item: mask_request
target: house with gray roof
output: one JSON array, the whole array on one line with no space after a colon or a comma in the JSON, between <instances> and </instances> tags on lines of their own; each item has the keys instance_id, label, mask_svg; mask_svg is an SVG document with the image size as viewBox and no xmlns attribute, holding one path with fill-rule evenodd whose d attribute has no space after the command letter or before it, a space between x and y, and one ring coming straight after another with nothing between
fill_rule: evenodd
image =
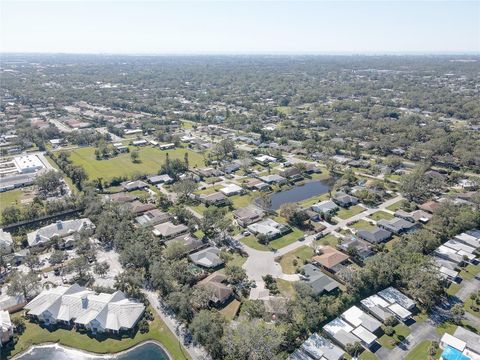
<instances>
[{"instance_id":1,"label":"house with gray roof","mask_svg":"<svg viewBox=\"0 0 480 360\"><path fill-rule=\"evenodd\" d=\"M343 359L344 351L339 347L335 345L330 341L324 337L314 333L303 343L301 347L294 352L289 358L289 360L339 360Z\"/></svg>"},{"instance_id":2,"label":"house with gray roof","mask_svg":"<svg viewBox=\"0 0 480 360\"><path fill-rule=\"evenodd\" d=\"M129 191L140 190L148 187L148 184L140 180L135 180L137 181L128 181L121 183L121 184L123 191Z\"/></svg>"},{"instance_id":3,"label":"house with gray roof","mask_svg":"<svg viewBox=\"0 0 480 360\"><path fill-rule=\"evenodd\" d=\"M64 221L60 220L55 223L46 226L31 232L27 234L27 239L29 246L40 246L46 244L51 241L52 238L56 236L62 238L76 234L83 230L90 230L95 228L95 225L87 218L81 218L83 219L66 220Z\"/></svg>"},{"instance_id":4,"label":"house with gray roof","mask_svg":"<svg viewBox=\"0 0 480 360\"><path fill-rule=\"evenodd\" d=\"M176 225L169 221L163 223L155 225L152 231L155 235L163 239L164 240L168 240L179 236L183 234L186 234L189 230L188 226L181 224Z\"/></svg>"},{"instance_id":5,"label":"house with gray roof","mask_svg":"<svg viewBox=\"0 0 480 360\"><path fill-rule=\"evenodd\" d=\"M140 216L136 217L135 219L138 224L142 226L153 226L159 224L164 223L170 220L171 220L171 216L167 213L161 211L161 210L157 209L153 209L148 211L147 211Z\"/></svg>"},{"instance_id":6,"label":"house with gray roof","mask_svg":"<svg viewBox=\"0 0 480 360\"><path fill-rule=\"evenodd\" d=\"M321 294L325 292L328 293L332 292L339 288L339 283L324 273L317 267L312 264L307 264L302 267L302 271L305 276L301 279L304 281L312 288L315 295Z\"/></svg>"},{"instance_id":7,"label":"house with gray roof","mask_svg":"<svg viewBox=\"0 0 480 360\"><path fill-rule=\"evenodd\" d=\"M0 252L5 253L9 253L12 251L13 241L11 234L7 232L2 229L0 229Z\"/></svg>"},{"instance_id":8,"label":"house with gray roof","mask_svg":"<svg viewBox=\"0 0 480 360\"><path fill-rule=\"evenodd\" d=\"M376 244L384 242L391 238L392 234L391 232L384 229L378 228L380 227L376 227L370 230L361 230L357 231L356 235L360 238L372 244Z\"/></svg>"},{"instance_id":9,"label":"house with gray roof","mask_svg":"<svg viewBox=\"0 0 480 360\"><path fill-rule=\"evenodd\" d=\"M199 251L189 255L190 260L197 265L206 268L215 268L221 265L225 262L219 257L221 250L215 247L209 247Z\"/></svg>"},{"instance_id":10,"label":"house with gray roof","mask_svg":"<svg viewBox=\"0 0 480 360\"><path fill-rule=\"evenodd\" d=\"M347 207L358 204L359 202L358 198L354 196L347 194L344 192L337 192L332 199L336 204L342 207Z\"/></svg>"},{"instance_id":11,"label":"house with gray roof","mask_svg":"<svg viewBox=\"0 0 480 360\"><path fill-rule=\"evenodd\" d=\"M314 211L323 214L334 214L338 209L338 205L336 204L331 200L326 200L319 203L312 205L311 208Z\"/></svg>"},{"instance_id":12,"label":"house with gray roof","mask_svg":"<svg viewBox=\"0 0 480 360\"><path fill-rule=\"evenodd\" d=\"M377 221L377 225L382 228L395 234L399 234L407 232L416 229L418 226L418 224L408 221L402 218L394 218L389 220L383 219Z\"/></svg>"},{"instance_id":13,"label":"house with gray roof","mask_svg":"<svg viewBox=\"0 0 480 360\"><path fill-rule=\"evenodd\" d=\"M255 222L259 221L263 218L264 214L264 211L257 207L253 206L250 206L243 208L233 211L233 215L237 222L239 226L245 227Z\"/></svg>"},{"instance_id":14,"label":"house with gray roof","mask_svg":"<svg viewBox=\"0 0 480 360\"><path fill-rule=\"evenodd\" d=\"M287 182L287 179L277 174L272 174L268 175L259 177L259 179L268 184L283 184Z\"/></svg>"},{"instance_id":15,"label":"house with gray roof","mask_svg":"<svg viewBox=\"0 0 480 360\"><path fill-rule=\"evenodd\" d=\"M165 183L166 184L172 183L174 179L172 178L167 174L164 174L160 175L150 176L147 181L154 185L161 184Z\"/></svg>"}]
</instances>

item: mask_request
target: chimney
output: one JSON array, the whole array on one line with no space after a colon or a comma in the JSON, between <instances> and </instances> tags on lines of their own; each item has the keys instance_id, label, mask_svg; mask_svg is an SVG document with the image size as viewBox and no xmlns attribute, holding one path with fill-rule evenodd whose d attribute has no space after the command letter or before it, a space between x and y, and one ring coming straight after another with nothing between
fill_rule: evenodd
<instances>
[{"instance_id":1,"label":"chimney","mask_svg":"<svg viewBox=\"0 0 480 360\"><path fill-rule=\"evenodd\" d=\"M56 222L57 228L59 230L61 230L63 228L63 224L61 220L60 220Z\"/></svg>"}]
</instances>

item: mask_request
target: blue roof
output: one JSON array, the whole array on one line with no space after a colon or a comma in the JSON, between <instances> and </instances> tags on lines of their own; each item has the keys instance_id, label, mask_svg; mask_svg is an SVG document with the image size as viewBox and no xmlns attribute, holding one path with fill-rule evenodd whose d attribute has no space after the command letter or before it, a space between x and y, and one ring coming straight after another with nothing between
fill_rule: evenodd
<instances>
[{"instance_id":1,"label":"blue roof","mask_svg":"<svg viewBox=\"0 0 480 360\"><path fill-rule=\"evenodd\" d=\"M444 350L441 356L444 360L471 360L471 358L462 354L460 351L450 346L447 346Z\"/></svg>"}]
</instances>

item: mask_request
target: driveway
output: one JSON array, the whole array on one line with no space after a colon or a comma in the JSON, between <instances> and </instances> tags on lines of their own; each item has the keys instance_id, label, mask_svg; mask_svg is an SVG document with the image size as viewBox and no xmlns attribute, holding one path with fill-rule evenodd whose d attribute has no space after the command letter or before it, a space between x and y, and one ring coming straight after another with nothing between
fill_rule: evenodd
<instances>
[{"instance_id":1,"label":"driveway","mask_svg":"<svg viewBox=\"0 0 480 360\"><path fill-rule=\"evenodd\" d=\"M436 331L433 322L428 319L425 321L420 323L416 323L411 326L411 334L406 337L404 341L391 350L384 347L382 347L374 354L381 360L400 360L405 359L408 353L416 346L421 342L425 340L430 340L439 341L440 337Z\"/></svg>"}]
</instances>

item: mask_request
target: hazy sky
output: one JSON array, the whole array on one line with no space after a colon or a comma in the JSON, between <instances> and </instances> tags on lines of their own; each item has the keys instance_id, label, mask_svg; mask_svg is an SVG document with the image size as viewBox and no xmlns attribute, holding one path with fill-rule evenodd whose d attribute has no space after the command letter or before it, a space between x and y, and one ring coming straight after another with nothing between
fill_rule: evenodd
<instances>
[{"instance_id":1,"label":"hazy sky","mask_svg":"<svg viewBox=\"0 0 480 360\"><path fill-rule=\"evenodd\" d=\"M118 1L112 2L88 1L24 1L0 0L0 52L122 53L334 53L338 52L357 53L374 52L378 53L401 52L480 52L480 1L318 1L171 1Z\"/></svg>"}]
</instances>

